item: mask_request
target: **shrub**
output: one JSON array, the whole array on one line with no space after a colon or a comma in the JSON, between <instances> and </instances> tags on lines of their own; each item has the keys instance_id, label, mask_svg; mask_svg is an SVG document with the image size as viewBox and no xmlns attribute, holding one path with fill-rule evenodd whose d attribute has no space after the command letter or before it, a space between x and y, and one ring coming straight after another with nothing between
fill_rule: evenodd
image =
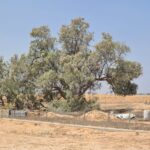
<instances>
[{"instance_id":1,"label":"shrub","mask_svg":"<svg viewBox=\"0 0 150 150\"><path fill-rule=\"evenodd\" d=\"M51 111L66 112L82 111L86 111L85 112L96 109L99 110L100 108L100 107L96 100L86 101L85 98L82 98L78 100L70 99L72 100L55 100L51 102L50 101L49 108L47 108Z\"/></svg>"}]
</instances>

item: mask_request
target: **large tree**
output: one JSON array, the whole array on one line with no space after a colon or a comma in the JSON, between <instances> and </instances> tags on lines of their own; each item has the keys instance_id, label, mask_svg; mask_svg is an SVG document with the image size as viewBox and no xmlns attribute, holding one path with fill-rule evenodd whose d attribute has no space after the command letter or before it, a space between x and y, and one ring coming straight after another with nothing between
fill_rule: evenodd
<instances>
[{"instance_id":1,"label":"large tree","mask_svg":"<svg viewBox=\"0 0 150 150\"><path fill-rule=\"evenodd\" d=\"M15 88L11 91L15 90L16 95L21 95L19 98L23 95L29 100L36 97L36 95L40 94L44 95L45 99L49 101L63 97L71 107L71 110L75 110L74 106L79 105L83 102L83 97L87 90L94 88L99 88L103 80L108 83L114 92L114 93L123 95L132 94L136 94L137 85L132 81L141 75L142 71L140 63L130 61L125 59L126 54L130 51L129 47L122 43L114 41L112 37L109 33L102 33L102 40L93 46L90 45L93 38L93 34L89 30L89 24L82 18L76 18L78 19L73 19L69 25L63 25L60 30L59 37L58 39L52 36L50 30L47 26L43 26L33 29L31 33L32 40L31 42L29 51L27 55L23 55L19 58L17 57L13 57L9 65L9 73L7 82L9 81L12 86L13 84ZM0 65L4 68L3 60ZM36 102L34 100L32 103Z\"/></svg>"},{"instance_id":2,"label":"large tree","mask_svg":"<svg viewBox=\"0 0 150 150\"><path fill-rule=\"evenodd\" d=\"M114 41L111 35L107 33L102 33L102 40L96 44L94 48L90 48L90 41L92 40L93 34L89 32L88 27L89 29L89 24L85 22L84 18L78 18L71 21L71 24L64 26L60 29L59 40L61 44L60 46L61 48L53 54L53 59L50 57L48 58L51 63L55 64L55 67L50 66L48 71L47 71L38 78L37 82L37 86L49 89L51 93L53 90L61 95L61 96L70 101L74 100L77 101L81 99L87 90L91 88L100 87L96 85L100 85L102 81L106 81L111 87L115 94L120 94L124 95L131 94L136 94L137 85L131 82L140 75L142 71L140 63L125 60L126 53L130 52L129 47L122 43ZM51 51L48 55L52 55Z\"/></svg>"}]
</instances>

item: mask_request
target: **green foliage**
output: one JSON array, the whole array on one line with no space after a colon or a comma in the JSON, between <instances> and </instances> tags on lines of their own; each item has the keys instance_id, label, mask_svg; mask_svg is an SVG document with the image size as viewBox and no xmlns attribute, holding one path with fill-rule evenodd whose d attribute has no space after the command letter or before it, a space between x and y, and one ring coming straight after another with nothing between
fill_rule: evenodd
<instances>
[{"instance_id":1,"label":"green foliage","mask_svg":"<svg viewBox=\"0 0 150 150\"><path fill-rule=\"evenodd\" d=\"M113 90L116 94L121 95L135 95L137 92L137 84L133 83L132 84L129 80L129 82L125 82L121 81L122 82L117 82L115 86L114 85Z\"/></svg>"},{"instance_id":2,"label":"green foliage","mask_svg":"<svg viewBox=\"0 0 150 150\"><path fill-rule=\"evenodd\" d=\"M64 49L67 53L68 54L75 54L81 51L87 51L88 49L89 43L92 39L93 38L93 34L88 31L89 25L88 23L84 21L84 18L77 18L73 20L72 20L70 25L66 26L67 25L62 26L62 28L60 30L60 35L59 39L60 41L63 45L63 51Z\"/></svg>"},{"instance_id":3,"label":"green foliage","mask_svg":"<svg viewBox=\"0 0 150 150\"><path fill-rule=\"evenodd\" d=\"M87 101L83 98L78 99L80 100L71 99L73 100L55 100L50 103L49 104L49 108L48 106L49 111L63 112L67 112L82 111L86 112L92 110L100 110L100 105L95 100Z\"/></svg>"},{"instance_id":4,"label":"green foliage","mask_svg":"<svg viewBox=\"0 0 150 150\"><path fill-rule=\"evenodd\" d=\"M96 89L100 86L102 81L107 82L115 93L123 95L132 94L136 94L137 85L133 83L133 80L139 77L142 73L142 68L139 63L126 60L125 59L126 54L131 51L128 46L122 43L114 41L112 37L109 33L102 33L102 40L95 45L94 48L90 46L90 43L93 39L93 34L89 30L89 24L82 18L77 18L72 20L70 24L61 27L58 39L52 36L50 30L47 26L43 26L33 29L31 33L32 40L30 46L29 51L26 55L24 54L19 57L16 54L12 57L10 62L6 62L0 57L0 96L4 95L8 97L9 102L14 103L18 109L25 107L33 108L37 108L36 96L42 95L47 102L51 102L52 106L57 109L61 109L64 111L72 111L96 108L95 103L86 101L82 98L86 91L92 88ZM58 100L62 98L65 100Z\"/></svg>"}]
</instances>

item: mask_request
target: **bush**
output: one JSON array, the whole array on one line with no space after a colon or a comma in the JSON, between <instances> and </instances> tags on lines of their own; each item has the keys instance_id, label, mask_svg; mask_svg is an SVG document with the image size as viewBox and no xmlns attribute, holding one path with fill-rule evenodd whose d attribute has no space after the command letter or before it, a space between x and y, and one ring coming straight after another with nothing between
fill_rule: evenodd
<instances>
[{"instance_id":1,"label":"bush","mask_svg":"<svg viewBox=\"0 0 150 150\"><path fill-rule=\"evenodd\" d=\"M54 100L50 102L48 108L49 111L54 111L61 112L65 112L69 111L68 105L66 100Z\"/></svg>"},{"instance_id":2,"label":"bush","mask_svg":"<svg viewBox=\"0 0 150 150\"><path fill-rule=\"evenodd\" d=\"M70 99L72 100L55 100L53 101L49 104L49 108L47 108L51 111L66 112L82 111L88 112L87 111L98 109L97 110L101 109L100 108L100 107L96 100L86 101L85 98L82 98L78 100Z\"/></svg>"}]
</instances>

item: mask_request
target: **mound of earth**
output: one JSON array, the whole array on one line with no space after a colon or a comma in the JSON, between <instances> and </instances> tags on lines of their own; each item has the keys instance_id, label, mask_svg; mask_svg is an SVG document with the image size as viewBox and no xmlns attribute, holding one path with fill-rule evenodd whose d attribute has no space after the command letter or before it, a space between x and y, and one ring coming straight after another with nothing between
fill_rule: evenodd
<instances>
[{"instance_id":1,"label":"mound of earth","mask_svg":"<svg viewBox=\"0 0 150 150\"><path fill-rule=\"evenodd\" d=\"M28 116L38 116L38 115L42 117L51 118L60 118L64 119L62 118L67 119L82 119L90 121L105 121L107 120L118 121L119 119L112 115L101 111L95 110L91 111L90 111L82 115L78 116L68 115L55 113L53 112L39 112L37 111L28 113Z\"/></svg>"},{"instance_id":2,"label":"mound of earth","mask_svg":"<svg viewBox=\"0 0 150 150\"><path fill-rule=\"evenodd\" d=\"M45 113L47 112L37 111L32 111L34 112L29 112L27 113L28 117L38 117L51 118L66 118L71 119L75 117L71 115L60 114L52 112L49 112Z\"/></svg>"},{"instance_id":3,"label":"mound of earth","mask_svg":"<svg viewBox=\"0 0 150 150\"><path fill-rule=\"evenodd\" d=\"M49 112L46 114L45 114L47 118L57 118L55 117L60 118L70 118L71 119L75 117L71 115L57 114L59 113Z\"/></svg>"},{"instance_id":4,"label":"mound of earth","mask_svg":"<svg viewBox=\"0 0 150 150\"><path fill-rule=\"evenodd\" d=\"M34 117L42 115L41 114L41 112L39 111L28 111L27 114L28 117Z\"/></svg>"},{"instance_id":5,"label":"mound of earth","mask_svg":"<svg viewBox=\"0 0 150 150\"><path fill-rule=\"evenodd\" d=\"M114 121L119 119L117 119L117 118L113 116L108 114L109 113L105 113L101 111L95 110L91 111L90 111L86 113L81 116L80 117L90 121L101 121L108 120L109 119Z\"/></svg>"}]
</instances>

